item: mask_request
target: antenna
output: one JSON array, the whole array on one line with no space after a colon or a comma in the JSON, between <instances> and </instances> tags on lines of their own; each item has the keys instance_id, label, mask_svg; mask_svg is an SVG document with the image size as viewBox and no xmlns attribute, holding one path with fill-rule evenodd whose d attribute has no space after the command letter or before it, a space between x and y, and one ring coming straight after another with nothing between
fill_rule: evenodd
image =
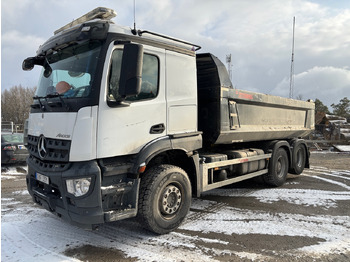
<instances>
[{"instance_id":1,"label":"antenna","mask_svg":"<svg viewBox=\"0 0 350 262\"><path fill-rule=\"evenodd\" d=\"M226 59L227 67L229 75L229 77L232 83L232 69L231 58L231 54L228 55L226 55Z\"/></svg>"},{"instance_id":2,"label":"antenna","mask_svg":"<svg viewBox=\"0 0 350 262\"><path fill-rule=\"evenodd\" d=\"M293 98L294 79L294 47L295 29L295 15L293 18L293 30L292 47L292 51L291 62L290 79L290 87L289 98Z\"/></svg>"},{"instance_id":3,"label":"antenna","mask_svg":"<svg viewBox=\"0 0 350 262\"><path fill-rule=\"evenodd\" d=\"M131 31L135 36L137 34L136 25L136 0L134 0L133 4L134 2L134 27Z\"/></svg>"}]
</instances>

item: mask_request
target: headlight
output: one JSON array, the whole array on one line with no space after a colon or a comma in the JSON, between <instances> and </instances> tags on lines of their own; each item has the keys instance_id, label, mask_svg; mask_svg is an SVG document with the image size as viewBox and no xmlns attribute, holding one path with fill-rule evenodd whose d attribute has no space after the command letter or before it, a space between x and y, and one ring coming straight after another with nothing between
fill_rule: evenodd
<instances>
[{"instance_id":1,"label":"headlight","mask_svg":"<svg viewBox=\"0 0 350 262\"><path fill-rule=\"evenodd\" d=\"M77 197L79 197L85 195L89 190L89 189L91 182L91 178L81 178L79 179L74 179L66 180L67 191Z\"/></svg>"}]
</instances>

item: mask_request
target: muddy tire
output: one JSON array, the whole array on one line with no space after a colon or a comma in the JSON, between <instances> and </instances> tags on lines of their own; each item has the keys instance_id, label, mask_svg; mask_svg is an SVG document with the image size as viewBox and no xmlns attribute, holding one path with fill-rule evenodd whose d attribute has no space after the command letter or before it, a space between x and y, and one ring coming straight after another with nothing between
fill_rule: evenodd
<instances>
[{"instance_id":1,"label":"muddy tire","mask_svg":"<svg viewBox=\"0 0 350 262\"><path fill-rule=\"evenodd\" d=\"M307 154L306 156L307 152L306 149L304 145L299 143L298 145L297 143L293 149L292 156L292 162L290 170L290 173L298 175L302 173L305 167L306 160Z\"/></svg>"},{"instance_id":2,"label":"muddy tire","mask_svg":"<svg viewBox=\"0 0 350 262\"><path fill-rule=\"evenodd\" d=\"M139 198L138 217L141 224L147 229L158 234L166 234L176 229L182 222L188 213L191 203L191 186L190 181L185 171L178 167L170 165L160 165L149 170L142 176L140 187Z\"/></svg>"},{"instance_id":3,"label":"muddy tire","mask_svg":"<svg viewBox=\"0 0 350 262\"><path fill-rule=\"evenodd\" d=\"M269 163L269 171L265 176L264 174L264 179L265 183L271 186L277 187L283 185L286 179L289 167L289 162L287 152L282 148L278 148L272 155L272 156Z\"/></svg>"}]
</instances>

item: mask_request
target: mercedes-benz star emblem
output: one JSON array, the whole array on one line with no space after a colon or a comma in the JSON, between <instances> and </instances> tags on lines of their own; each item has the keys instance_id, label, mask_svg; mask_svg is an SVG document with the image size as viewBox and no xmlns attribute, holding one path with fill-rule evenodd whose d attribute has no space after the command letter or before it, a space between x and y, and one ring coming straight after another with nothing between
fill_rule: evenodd
<instances>
[{"instance_id":1,"label":"mercedes-benz star emblem","mask_svg":"<svg viewBox=\"0 0 350 262\"><path fill-rule=\"evenodd\" d=\"M44 136L40 136L38 143L38 153L41 159L44 159L47 153L46 144L46 138Z\"/></svg>"}]
</instances>

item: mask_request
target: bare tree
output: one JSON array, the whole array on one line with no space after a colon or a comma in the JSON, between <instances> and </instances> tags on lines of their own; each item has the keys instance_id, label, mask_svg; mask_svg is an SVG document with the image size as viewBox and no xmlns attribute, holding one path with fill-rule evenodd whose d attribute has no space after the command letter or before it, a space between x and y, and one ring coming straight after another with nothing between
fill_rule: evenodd
<instances>
[{"instance_id":1,"label":"bare tree","mask_svg":"<svg viewBox=\"0 0 350 262\"><path fill-rule=\"evenodd\" d=\"M9 90L4 90L1 95L1 121L11 121L17 124L23 124L26 119L28 118L30 110L30 106L33 102L33 97L36 91L36 87L30 88L25 88L20 85L18 86L12 86Z\"/></svg>"},{"instance_id":2,"label":"bare tree","mask_svg":"<svg viewBox=\"0 0 350 262\"><path fill-rule=\"evenodd\" d=\"M297 94L296 100L303 100L303 97L300 93L298 96Z\"/></svg>"}]
</instances>

